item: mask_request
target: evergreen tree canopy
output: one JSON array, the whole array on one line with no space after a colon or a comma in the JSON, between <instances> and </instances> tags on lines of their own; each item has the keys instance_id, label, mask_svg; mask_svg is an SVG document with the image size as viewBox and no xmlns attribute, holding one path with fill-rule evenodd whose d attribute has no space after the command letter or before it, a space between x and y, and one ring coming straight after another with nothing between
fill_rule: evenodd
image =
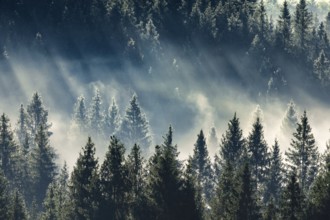
<instances>
[{"instance_id":1,"label":"evergreen tree canopy","mask_svg":"<svg viewBox=\"0 0 330 220\"><path fill-rule=\"evenodd\" d=\"M105 116L104 127L104 131L106 135L107 136L116 134L116 133L120 127L121 117L120 119L119 110L116 102L113 98L112 104L109 108Z\"/></svg>"},{"instance_id":2,"label":"evergreen tree canopy","mask_svg":"<svg viewBox=\"0 0 330 220\"><path fill-rule=\"evenodd\" d=\"M86 127L88 124L88 116L86 107L85 102L85 98L82 96L81 96L77 98L77 102L75 103L73 115L73 120L76 125L82 130L86 129Z\"/></svg>"},{"instance_id":3,"label":"evergreen tree canopy","mask_svg":"<svg viewBox=\"0 0 330 220\"><path fill-rule=\"evenodd\" d=\"M297 124L297 129L293 136L294 136L291 142L291 146L286 153L287 159L288 164L291 169L297 171L298 182L300 185L303 193L307 193L317 174L318 170L318 159L319 155L317 146L315 144L315 140L310 126L308 120L307 115L305 110L304 113L301 117L300 123Z\"/></svg>"}]
</instances>

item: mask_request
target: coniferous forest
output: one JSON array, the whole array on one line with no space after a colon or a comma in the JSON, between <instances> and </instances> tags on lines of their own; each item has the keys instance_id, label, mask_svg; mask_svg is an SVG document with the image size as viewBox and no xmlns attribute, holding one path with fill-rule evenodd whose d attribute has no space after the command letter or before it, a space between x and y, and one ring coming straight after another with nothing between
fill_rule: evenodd
<instances>
[{"instance_id":1,"label":"coniferous forest","mask_svg":"<svg viewBox=\"0 0 330 220\"><path fill-rule=\"evenodd\" d=\"M330 3L316 0L145 0L0 0L0 111L4 112L0 117L0 220L96 220L100 219L187 220L213 220L330 219L330 141L323 143L317 140L314 129L321 125L310 121L322 122L327 119L321 110L327 109L330 92ZM242 124L241 114L246 116L247 107L242 99L249 99L251 103L260 103L254 111L248 128ZM279 104L287 104L285 111L267 119L260 106L269 106L272 102L275 110ZM320 104L320 110L311 113L304 103ZM183 149L178 143L186 139L193 139L193 144ZM64 150L74 158L74 164L63 161ZM196 135L188 137L184 131L194 129ZM221 134L210 118L222 125ZM270 128L279 125L279 135ZM275 137L270 143L268 131ZM31 73L39 69L41 73Z\"/></svg>"}]
</instances>

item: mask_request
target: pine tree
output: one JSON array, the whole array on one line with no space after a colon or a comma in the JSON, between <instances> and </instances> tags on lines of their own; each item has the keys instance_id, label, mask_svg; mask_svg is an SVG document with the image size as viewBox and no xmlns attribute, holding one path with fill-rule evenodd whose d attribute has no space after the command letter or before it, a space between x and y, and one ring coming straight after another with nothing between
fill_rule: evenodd
<instances>
[{"instance_id":1,"label":"pine tree","mask_svg":"<svg viewBox=\"0 0 330 220\"><path fill-rule=\"evenodd\" d=\"M0 219L10 219L10 202L9 193L8 182L2 170L0 168Z\"/></svg>"},{"instance_id":2,"label":"pine tree","mask_svg":"<svg viewBox=\"0 0 330 220\"><path fill-rule=\"evenodd\" d=\"M77 98L77 102L75 103L73 117L73 121L78 128L82 131L85 131L87 127L88 123L88 118L87 111L85 103L85 98L82 96L81 96Z\"/></svg>"},{"instance_id":3,"label":"pine tree","mask_svg":"<svg viewBox=\"0 0 330 220\"><path fill-rule=\"evenodd\" d=\"M128 175L127 167L125 163L125 159L124 155L125 151L124 145L113 135L110 139L110 143L109 148L104 161L101 167L100 174L100 184L102 196L101 210L100 219L126 219L128 211L128 204L127 199L129 188L127 175Z\"/></svg>"},{"instance_id":4,"label":"pine tree","mask_svg":"<svg viewBox=\"0 0 330 220\"><path fill-rule=\"evenodd\" d=\"M120 133L120 137L127 146L133 146L135 143L141 146L142 152L147 151L151 144L152 140L150 133L149 126L146 116L142 111L137 99L137 95L133 95L129 105L126 110L126 112L121 125Z\"/></svg>"},{"instance_id":5,"label":"pine tree","mask_svg":"<svg viewBox=\"0 0 330 220\"><path fill-rule=\"evenodd\" d=\"M300 0L296 7L295 15L294 24L295 42L299 52L301 53L305 53L308 48L308 41L310 33L310 31L312 23L312 16L310 12L308 11L307 7L306 0Z\"/></svg>"},{"instance_id":6,"label":"pine tree","mask_svg":"<svg viewBox=\"0 0 330 220\"><path fill-rule=\"evenodd\" d=\"M70 196L72 204L71 219L95 219L97 215L99 204L98 176L98 161L95 157L95 148L93 142L89 136L87 143L83 149L83 153L80 153L75 166L71 175L70 184Z\"/></svg>"},{"instance_id":7,"label":"pine tree","mask_svg":"<svg viewBox=\"0 0 330 220\"><path fill-rule=\"evenodd\" d=\"M291 134L294 132L298 122L297 112L295 103L294 103L292 99L288 105L288 106L284 116L282 120L281 129L282 133L285 135Z\"/></svg>"},{"instance_id":8,"label":"pine tree","mask_svg":"<svg viewBox=\"0 0 330 220\"><path fill-rule=\"evenodd\" d=\"M15 156L16 150L17 152L17 147L13 139L13 133L11 130L9 122L9 118L4 114L2 114L0 118L0 152L1 168L4 173L4 174L9 181L13 180L15 176L15 172L14 174L16 163Z\"/></svg>"},{"instance_id":9,"label":"pine tree","mask_svg":"<svg viewBox=\"0 0 330 220\"><path fill-rule=\"evenodd\" d=\"M264 134L263 127L260 121L259 117L257 117L255 122L254 122L252 131L249 135L247 142L248 151L250 155L251 174L253 182L254 182L254 190L259 192L263 189L265 182L266 178L266 174L268 167L267 167L269 160L266 141L264 139Z\"/></svg>"},{"instance_id":10,"label":"pine tree","mask_svg":"<svg viewBox=\"0 0 330 220\"><path fill-rule=\"evenodd\" d=\"M202 189L202 194L205 198L207 202L211 199L213 191L213 186L212 181L213 177L213 173L211 165L210 157L209 157L205 139L203 131L201 130L197 138L197 140L194 146L194 152L193 156L188 159L191 160L191 169Z\"/></svg>"},{"instance_id":11,"label":"pine tree","mask_svg":"<svg viewBox=\"0 0 330 220\"><path fill-rule=\"evenodd\" d=\"M298 181L301 187L302 193L307 193L317 174L318 170L318 149L315 144L315 140L310 126L308 120L307 115L305 110L304 113L301 117L301 121L297 124L297 128L295 133L293 134L293 138L291 142L291 146L286 153L288 164L291 169L297 171Z\"/></svg>"},{"instance_id":12,"label":"pine tree","mask_svg":"<svg viewBox=\"0 0 330 220\"><path fill-rule=\"evenodd\" d=\"M325 24L327 33L330 34L330 13L329 11L326 17L326 23Z\"/></svg>"},{"instance_id":13,"label":"pine tree","mask_svg":"<svg viewBox=\"0 0 330 220\"><path fill-rule=\"evenodd\" d=\"M20 191L16 190L14 192L13 199L11 207L11 214L10 212L11 218L9 219L16 220L26 220L28 219L28 215L26 207L25 202L22 196L19 192Z\"/></svg>"},{"instance_id":14,"label":"pine tree","mask_svg":"<svg viewBox=\"0 0 330 220\"><path fill-rule=\"evenodd\" d=\"M113 99L112 104L109 108L105 116L104 127L105 127L104 129L106 136L108 136L115 135L118 130L120 126L121 118L120 120L119 110L117 105L115 99Z\"/></svg>"},{"instance_id":15,"label":"pine tree","mask_svg":"<svg viewBox=\"0 0 330 220\"><path fill-rule=\"evenodd\" d=\"M256 197L254 193L255 193L253 185L250 171L248 162L244 164L242 173L240 176L240 183L241 183L239 196L238 203L238 207L236 217L237 215L236 219L244 219L249 220L260 219L259 207L257 205Z\"/></svg>"},{"instance_id":16,"label":"pine tree","mask_svg":"<svg viewBox=\"0 0 330 220\"><path fill-rule=\"evenodd\" d=\"M277 206L279 203L283 181L283 167L281 155L280 150L280 148L277 140L275 140L275 144L272 146L272 150L270 158L270 165L266 186L264 197L264 199L263 199L265 203L270 203L271 200L274 206Z\"/></svg>"},{"instance_id":17,"label":"pine tree","mask_svg":"<svg viewBox=\"0 0 330 220\"><path fill-rule=\"evenodd\" d=\"M19 119L18 119L15 131L16 136L19 142L20 146L24 146L29 136L28 131L28 124L27 114L24 108L23 104L21 104L19 112Z\"/></svg>"},{"instance_id":18,"label":"pine tree","mask_svg":"<svg viewBox=\"0 0 330 220\"><path fill-rule=\"evenodd\" d=\"M40 95L36 92L35 94L34 92L32 99L28 105L27 104L28 126L28 132L31 136L31 140L34 141L36 140L36 135L38 131L40 126L42 126L47 133L48 137L52 134L49 130L51 126L52 125L48 123L48 112L45 108L43 104L43 102Z\"/></svg>"},{"instance_id":19,"label":"pine tree","mask_svg":"<svg viewBox=\"0 0 330 220\"><path fill-rule=\"evenodd\" d=\"M231 162L235 170L238 166L242 165L242 159L245 148L245 139L243 138L242 131L240 127L239 119L236 116L236 112L233 118L233 119L229 121L228 125L228 129L222 137L220 147L220 151L221 161L226 165L227 161Z\"/></svg>"},{"instance_id":20,"label":"pine tree","mask_svg":"<svg viewBox=\"0 0 330 220\"><path fill-rule=\"evenodd\" d=\"M302 213L303 211L303 199L301 189L297 180L296 176L294 172L292 172L290 176L290 179L287 185L284 189L281 198L280 207L280 211L281 219L296 220L302 219L303 217Z\"/></svg>"},{"instance_id":21,"label":"pine tree","mask_svg":"<svg viewBox=\"0 0 330 220\"><path fill-rule=\"evenodd\" d=\"M89 129L90 127L91 131L96 132L96 134L100 135L101 130L102 132L103 124L102 126L104 116L101 108L102 106L102 102L99 90L96 90L94 97L92 98L92 102L89 109Z\"/></svg>"},{"instance_id":22,"label":"pine tree","mask_svg":"<svg viewBox=\"0 0 330 220\"><path fill-rule=\"evenodd\" d=\"M57 158L54 148L50 146L49 142L49 138L47 130L41 125L37 131L35 143L36 143L36 147L32 149L30 162L31 164L31 170L33 185L33 189L36 197L36 201L39 206L44 199L49 185L54 179L57 173L57 167L55 163L55 159Z\"/></svg>"},{"instance_id":23,"label":"pine tree","mask_svg":"<svg viewBox=\"0 0 330 220\"><path fill-rule=\"evenodd\" d=\"M50 184L47 190L47 191L44 203L43 204L44 208L44 212L42 214L41 219L44 220L56 220L57 218L56 199L56 188L55 184Z\"/></svg>"}]
</instances>

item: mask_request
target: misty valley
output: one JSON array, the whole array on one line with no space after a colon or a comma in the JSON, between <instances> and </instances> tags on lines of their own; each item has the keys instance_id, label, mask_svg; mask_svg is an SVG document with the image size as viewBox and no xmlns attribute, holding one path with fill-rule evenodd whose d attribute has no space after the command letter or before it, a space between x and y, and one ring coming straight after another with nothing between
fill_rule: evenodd
<instances>
[{"instance_id":1,"label":"misty valley","mask_svg":"<svg viewBox=\"0 0 330 220\"><path fill-rule=\"evenodd\" d=\"M330 139L329 135L330 57L330 2L325 0L46 0L0 0L0 220L96 220L100 219L129 220L225 220L330 219Z\"/></svg>"}]
</instances>

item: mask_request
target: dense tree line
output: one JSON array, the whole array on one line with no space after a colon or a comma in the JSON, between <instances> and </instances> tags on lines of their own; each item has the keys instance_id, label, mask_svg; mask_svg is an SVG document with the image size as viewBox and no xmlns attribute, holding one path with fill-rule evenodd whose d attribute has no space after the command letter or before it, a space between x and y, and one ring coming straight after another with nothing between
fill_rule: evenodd
<instances>
[{"instance_id":1,"label":"dense tree line","mask_svg":"<svg viewBox=\"0 0 330 220\"><path fill-rule=\"evenodd\" d=\"M297 122L291 138L291 143L283 158L277 139L271 148L265 140L261 110L259 106L249 135L244 137L237 114L228 122L228 127L217 146L218 152L214 160L210 159L206 138L202 129L198 134L191 156L185 161L180 160L178 148L174 141L175 137L171 125L163 138L163 144L155 146L150 157L146 158L139 144L126 145L109 131L110 141L103 162L96 157L96 148L91 137L86 137L87 141L82 149L70 174L66 163L60 170L55 161L57 156L49 140L51 125L47 120L48 113L39 94L35 92L25 112L24 104L19 109L19 120L13 132L7 115L3 114L0 119L0 219L152 219L326 219L330 216L328 208L330 199L329 188L330 162L329 145L322 156L318 150L306 112L298 119L294 117L296 110L292 100L289 104L281 127L290 126L285 131L292 125L291 121ZM128 113L137 104L135 94L129 104ZM218 142L213 127L210 134L211 143ZM80 110L79 100L85 100L80 97L75 108ZM99 93L93 99L94 105ZM95 115L93 109L90 114Z\"/></svg>"},{"instance_id":2,"label":"dense tree line","mask_svg":"<svg viewBox=\"0 0 330 220\"><path fill-rule=\"evenodd\" d=\"M170 65L173 60L173 54L169 49L175 47L178 52L175 56L189 58L196 71L204 74L221 74L236 82L254 86L256 95L260 92L270 95L288 93L292 85L298 85L312 92L311 87L317 90L316 95L321 92L329 93L330 78L329 45L330 15L316 19L311 10L315 7L315 2L310 3L305 0L301 0L296 4L285 1L277 11L278 17L272 17L266 10L266 3L262 0L183 0L179 1L157 0L134 1L130 0L86 0L77 2L72 0L46 0L41 2L36 0L2 0L0 4L1 15L0 20L0 44L3 58L7 58L27 47L29 52L38 51L51 57L55 51L64 56L75 57L102 56L114 61L117 67L130 61L135 65L148 68L156 63L160 64L159 71L163 72L162 67ZM219 69L219 73L214 73L203 64L207 61L211 62ZM244 74L237 70L244 69ZM259 79L257 86L254 79Z\"/></svg>"}]
</instances>

